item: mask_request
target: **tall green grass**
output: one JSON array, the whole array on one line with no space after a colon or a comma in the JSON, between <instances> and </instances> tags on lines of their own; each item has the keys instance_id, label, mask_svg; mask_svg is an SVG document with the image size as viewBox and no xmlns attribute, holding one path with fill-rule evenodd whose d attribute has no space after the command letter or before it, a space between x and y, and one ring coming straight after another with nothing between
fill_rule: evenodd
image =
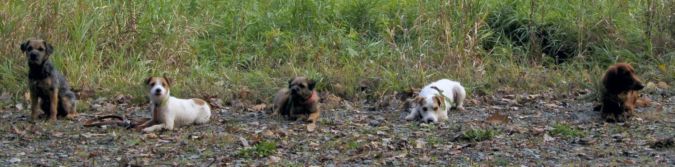
<instances>
[{"instance_id":1,"label":"tall green grass","mask_svg":"<svg viewBox=\"0 0 675 167\"><path fill-rule=\"evenodd\" d=\"M0 55L4 61L0 64L0 90L18 95L26 92L26 62L18 48L19 43L30 37L44 38L55 46L54 62L76 89L93 89L100 95L129 94L143 99L142 79L151 75L166 75L176 80L172 93L178 96L216 96L229 99L232 93L244 88L252 90L252 100L268 101L278 87L283 87L291 76L306 75L319 81L318 90L332 92L336 84L344 85L346 98L353 98L359 92L358 83L364 79L378 78L380 82L372 86L377 96L420 86L440 78L451 78L462 82L474 95L488 94L500 89L519 91L566 90L590 87L608 65L620 61L632 62L644 79L672 82L674 77L675 20L668 14L674 12L675 2L666 0L620 1L600 0L596 1L500 0L475 1L351 0L240 1L172 0L147 1L56 1L44 0L30 1L8 0L0 8ZM503 34L487 27L487 16L505 8L513 9L513 14L504 18L514 20L525 19L542 25L546 24L562 32L571 32L577 51L571 60L559 65L547 63L546 58L528 46L520 46L506 40ZM483 49L485 40L497 44L490 49Z\"/></svg>"}]
</instances>

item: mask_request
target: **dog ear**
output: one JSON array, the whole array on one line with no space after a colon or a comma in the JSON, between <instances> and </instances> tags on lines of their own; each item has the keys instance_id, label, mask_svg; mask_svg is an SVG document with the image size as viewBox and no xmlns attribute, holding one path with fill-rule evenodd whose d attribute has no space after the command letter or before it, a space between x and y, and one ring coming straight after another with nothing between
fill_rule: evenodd
<instances>
[{"instance_id":1,"label":"dog ear","mask_svg":"<svg viewBox=\"0 0 675 167\"><path fill-rule=\"evenodd\" d=\"M419 105L423 105L425 100L425 98L421 96L419 96L415 97L415 101L414 99L415 103L417 103Z\"/></svg>"},{"instance_id":2,"label":"dog ear","mask_svg":"<svg viewBox=\"0 0 675 167\"><path fill-rule=\"evenodd\" d=\"M312 90L315 88L316 82L312 79L308 79L307 83L308 81L308 87L311 91Z\"/></svg>"},{"instance_id":3,"label":"dog ear","mask_svg":"<svg viewBox=\"0 0 675 167\"><path fill-rule=\"evenodd\" d=\"M295 78L296 77L292 78L288 81L288 88L290 88L292 83L295 79Z\"/></svg>"},{"instance_id":4,"label":"dog ear","mask_svg":"<svg viewBox=\"0 0 675 167\"><path fill-rule=\"evenodd\" d=\"M442 95L437 95L435 96L434 97L434 103L437 104L435 105L439 107L443 105L442 104L444 101L443 97L444 98Z\"/></svg>"},{"instance_id":5,"label":"dog ear","mask_svg":"<svg viewBox=\"0 0 675 167\"><path fill-rule=\"evenodd\" d=\"M45 41L43 41L45 48L45 52L49 55L51 55L53 52L53 46Z\"/></svg>"},{"instance_id":6,"label":"dog ear","mask_svg":"<svg viewBox=\"0 0 675 167\"><path fill-rule=\"evenodd\" d=\"M28 47L28 45L30 41L26 41L20 44L20 48L22 52L26 52L26 51Z\"/></svg>"},{"instance_id":7,"label":"dog ear","mask_svg":"<svg viewBox=\"0 0 675 167\"><path fill-rule=\"evenodd\" d=\"M165 79L167 83L167 87L170 87L172 84L172 80L168 77L164 76L163 78Z\"/></svg>"},{"instance_id":8,"label":"dog ear","mask_svg":"<svg viewBox=\"0 0 675 167\"><path fill-rule=\"evenodd\" d=\"M147 79L146 77L144 84L146 85L150 84L151 81L153 77L148 77Z\"/></svg>"}]
</instances>

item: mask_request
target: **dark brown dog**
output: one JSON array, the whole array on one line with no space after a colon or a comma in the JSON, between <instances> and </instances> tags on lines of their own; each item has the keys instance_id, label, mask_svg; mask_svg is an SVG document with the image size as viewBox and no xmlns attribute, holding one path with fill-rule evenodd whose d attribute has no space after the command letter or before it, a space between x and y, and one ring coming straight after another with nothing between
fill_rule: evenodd
<instances>
[{"instance_id":1,"label":"dark brown dog","mask_svg":"<svg viewBox=\"0 0 675 167\"><path fill-rule=\"evenodd\" d=\"M53 121L56 120L57 116L66 116L69 118L73 118L78 115L75 108L76 106L76 96L71 90L64 76L57 70L54 67L49 59L53 51L53 47L44 40L28 40L20 45L20 49L26 56L28 60L29 72L28 76L29 80L29 86L31 98L31 117L35 120L39 116L38 109L38 104L48 118ZM40 104L38 100L41 100L41 106Z\"/></svg>"},{"instance_id":2,"label":"dark brown dog","mask_svg":"<svg viewBox=\"0 0 675 167\"><path fill-rule=\"evenodd\" d=\"M636 91L643 89L644 85L640 81L633 68L630 64L623 63L619 63L609 67L602 80L602 84L604 89L602 92L602 101L601 108L602 116L608 121L612 121L623 122L632 115L639 97L639 93Z\"/></svg>"},{"instance_id":3,"label":"dark brown dog","mask_svg":"<svg viewBox=\"0 0 675 167\"><path fill-rule=\"evenodd\" d=\"M316 121L320 118L319 99L318 93L314 89L315 85L315 81L312 80L305 77L295 77L289 81L289 86L278 91L274 99L273 114L280 114L286 118L292 120L296 120L300 118L305 121L312 122L308 127L308 131L313 131Z\"/></svg>"}]
</instances>

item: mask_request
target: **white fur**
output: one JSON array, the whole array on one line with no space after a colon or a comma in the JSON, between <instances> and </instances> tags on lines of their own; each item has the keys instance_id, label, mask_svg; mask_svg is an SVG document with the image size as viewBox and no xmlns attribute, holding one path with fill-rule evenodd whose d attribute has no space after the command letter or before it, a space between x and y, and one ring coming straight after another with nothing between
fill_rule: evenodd
<instances>
[{"instance_id":1,"label":"white fur","mask_svg":"<svg viewBox=\"0 0 675 167\"><path fill-rule=\"evenodd\" d=\"M421 116L421 120L425 122L437 122L440 120L448 120L447 111L454 107L460 110L464 110L463 106L463 102L466 97L466 93L464 88L459 82L453 81L446 79L442 79L425 86L418 95L424 98L424 105L417 104L419 103L413 101L412 110L405 118L407 120L413 120ZM439 94L441 92L431 87L434 86L441 90L444 97L444 102L445 104L439 107L440 112L438 113L433 111L433 97ZM424 106L429 110L427 112L423 111Z\"/></svg>"},{"instance_id":2,"label":"white fur","mask_svg":"<svg viewBox=\"0 0 675 167\"><path fill-rule=\"evenodd\" d=\"M158 80L155 85L151 87L149 94L151 101L151 112L155 112L156 106L159 112L156 116L153 113L153 120L160 123L143 129L144 132L150 132L163 129L173 130L176 127L194 124L203 124L209 121L211 114L209 105L205 103L202 105L197 104L194 99L180 99L169 95L170 90L162 86ZM158 96L157 91L161 92Z\"/></svg>"}]
</instances>

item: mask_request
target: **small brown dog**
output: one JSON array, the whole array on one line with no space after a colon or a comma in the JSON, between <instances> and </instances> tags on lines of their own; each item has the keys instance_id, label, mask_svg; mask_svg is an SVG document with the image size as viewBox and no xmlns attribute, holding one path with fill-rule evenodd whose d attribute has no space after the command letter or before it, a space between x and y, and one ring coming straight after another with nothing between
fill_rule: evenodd
<instances>
[{"instance_id":1,"label":"small brown dog","mask_svg":"<svg viewBox=\"0 0 675 167\"><path fill-rule=\"evenodd\" d=\"M26 56L28 60L29 72L28 76L29 80L29 85L31 104L31 116L33 120L37 119L39 115L38 109L39 101L41 99L41 108L46 116L47 115L51 121L57 120L57 116L66 116L69 118L73 118L78 115L76 111L76 96L71 90L64 76L59 71L55 69L49 58L53 51L53 47L44 40L28 40L20 45L20 49Z\"/></svg>"},{"instance_id":2,"label":"small brown dog","mask_svg":"<svg viewBox=\"0 0 675 167\"><path fill-rule=\"evenodd\" d=\"M639 95L637 91L643 89L644 85L640 81L633 68L630 64L623 63L619 63L609 67L602 80L603 89L602 92L602 102L600 109L602 113L602 117L611 122L613 121L622 122L624 121L632 115L638 101Z\"/></svg>"},{"instance_id":3,"label":"small brown dog","mask_svg":"<svg viewBox=\"0 0 675 167\"><path fill-rule=\"evenodd\" d=\"M280 114L286 118L292 120L296 120L299 118L312 123L307 126L308 131L313 131L316 125L315 123L320 118L319 98L318 93L314 89L316 82L305 77L295 77L288 82L289 86L278 91L274 99L273 114Z\"/></svg>"}]
</instances>

